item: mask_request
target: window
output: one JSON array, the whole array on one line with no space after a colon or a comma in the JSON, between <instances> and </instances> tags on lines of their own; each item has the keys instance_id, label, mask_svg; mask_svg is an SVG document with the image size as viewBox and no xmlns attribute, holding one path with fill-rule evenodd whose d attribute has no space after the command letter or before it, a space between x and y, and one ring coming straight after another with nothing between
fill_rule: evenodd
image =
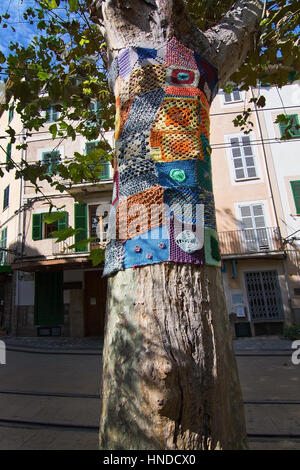
<instances>
[{"instance_id":1,"label":"window","mask_svg":"<svg viewBox=\"0 0 300 470\"><path fill-rule=\"evenodd\" d=\"M242 225L244 240L246 251L260 251L269 248L269 243L264 214L263 205L254 203L252 204L240 206L240 213Z\"/></svg>"},{"instance_id":2,"label":"window","mask_svg":"<svg viewBox=\"0 0 300 470\"><path fill-rule=\"evenodd\" d=\"M108 228L108 223L104 224L103 222L103 218L107 216L109 214L105 214L104 217L100 217L97 215L97 211L98 205L90 205L89 208L89 236L96 239L92 243L92 245L95 245L95 248L98 248L99 243L102 243L106 241L106 236Z\"/></svg>"},{"instance_id":3,"label":"window","mask_svg":"<svg viewBox=\"0 0 300 470\"><path fill-rule=\"evenodd\" d=\"M55 122L59 119L60 113L60 106L56 105L50 105L46 110L46 122L49 123Z\"/></svg>"},{"instance_id":4,"label":"window","mask_svg":"<svg viewBox=\"0 0 300 470\"><path fill-rule=\"evenodd\" d=\"M110 163L105 161L104 160L100 177L101 181L103 179L109 179L110 177ZM85 148L85 153L87 154L92 151L98 148L98 141L93 141L95 142L87 142Z\"/></svg>"},{"instance_id":5,"label":"window","mask_svg":"<svg viewBox=\"0 0 300 470\"><path fill-rule=\"evenodd\" d=\"M3 210L7 208L9 204L9 185L5 188L4 192L3 203Z\"/></svg>"},{"instance_id":6,"label":"window","mask_svg":"<svg viewBox=\"0 0 300 470\"><path fill-rule=\"evenodd\" d=\"M279 123L279 128L281 137L283 137L287 131L291 138L295 138L300 137L300 129L298 115L296 114L287 115L287 116L290 120L290 124L289 125L284 123ZM291 127L287 130L288 126L291 125Z\"/></svg>"},{"instance_id":7,"label":"window","mask_svg":"<svg viewBox=\"0 0 300 470\"><path fill-rule=\"evenodd\" d=\"M63 217L57 221L50 224L46 224L43 219L45 214L41 213L37 213L33 214L32 219L32 239L36 241L37 240L52 238L53 231L61 230L68 227L68 214L69 213L65 212Z\"/></svg>"},{"instance_id":8,"label":"window","mask_svg":"<svg viewBox=\"0 0 300 470\"><path fill-rule=\"evenodd\" d=\"M100 121L100 112L101 110L100 101L92 101L89 106L89 110L92 114L91 118L87 121L87 124L90 126L95 126L99 125Z\"/></svg>"},{"instance_id":9,"label":"window","mask_svg":"<svg viewBox=\"0 0 300 470\"><path fill-rule=\"evenodd\" d=\"M224 99L225 103L229 103L237 101L241 101L242 99L241 94L238 88L236 87L234 87L232 91L229 93L224 92Z\"/></svg>"},{"instance_id":10,"label":"window","mask_svg":"<svg viewBox=\"0 0 300 470\"><path fill-rule=\"evenodd\" d=\"M290 182L294 199L296 210L296 214L299 215L300 215L300 180L296 180L298 181L292 181Z\"/></svg>"},{"instance_id":11,"label":"window","mask_svg":"<svg viewBox=\"0 0 300 470\"><path fill-rule=\"evenodd\" d=\"M231 151L236 180L242 180L254 178L258 178L255 163L255 157L252 148L249 136L240 136L231 138L230 137Z\"/></svg>"},{"instance_id":12,"label":"window","mask_svg":"<svg viewBox=\"0 0 300 470\"><path fill-rule=\"evenodd\" d=\"M49 152L43 152L42 155L42 163L47 165L47 174L55 174L56 172L57 165L59 164L60 160L60 152L58 151L51 151Z\"/></svg>"},{"instance_id":13,"label":"window","mask_svg":"<svg viewBox=\"0 0 300 470\"><path fill-rule=\"evenodd\" d=\"M12 120L14 115L14 102L10 105L9 109L8 118L8 123L9 125Z\"/></svg>"},{"instance_id":14,"label":"window","mask_svg":"<svg viewBox=\"0 0 300 470\"><path fill-rule=\"evenodd\" d=\"M1 231L1 235L0 244L1 248L7 248L7 227ZM6 264L6 258L7 252L5 251L0 250L0 265L2 266Z\"/></svg>"},{"instance_id":15,"label":"window","mask_svg":"<svg viewBox=\"0 0 300 470\"><path fill-rule=\"evenodd\" d=\"M12 150L12 144L10 143L7 144L6 153L6 163L10 162L8 161L11 160Z\"/></svg>"}]
</instances>

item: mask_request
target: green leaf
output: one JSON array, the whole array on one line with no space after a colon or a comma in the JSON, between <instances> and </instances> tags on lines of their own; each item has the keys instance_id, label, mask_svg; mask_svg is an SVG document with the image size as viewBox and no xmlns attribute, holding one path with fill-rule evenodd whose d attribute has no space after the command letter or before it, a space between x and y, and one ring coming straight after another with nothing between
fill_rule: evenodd
<instances>
[{"instance_id":1,"label":"green leaf","mask_svg":"<svg viewBox=\"0 0 300 470\"><path fill-rule=\"evenodd\" d=\"M53 213L48 213L44 215L43 220L45 223L50 224L57 221L61 219L65 216L65 212L51 212Z\"/></svg>"},{"instance_id":2,"label":"green leaf","mask_svg":"<svg viewBox=\"0 0 300 470\"><path fill-rule=\"evenodd\" d=\"M37 75L39 79L39 80L44 81L48 80L50 78L50 74L47 72L40 70L42 71L39 71Z\"/></svg>"},{"instance_id":3,"label":"green leaf","mask_svg":"<svg viewBox=\"0 0 300 470\"><path fill-rule=\"evenodd\" d=\"M69 0L69 8L71 12L74 12L78 10L78 0Z\"/></svg>"},{"instance_id":4,"label":"green leaf","mask_svg":"<svg viewBox=\"0 0 300 470\"><path fill-rule=\"evenodd\" d=\"M58 1L60 0L45 0L45 2L48 7L48 8L53 9L58 8L60 2Z\"/></svg>"},{"instance_id":5,"label":"green leaf","mask_svg":"<svg viewBox=\"0 0 300 470\"><path fill-rule=\"evenodd\" d=\"M86 247L87 244L94 241L95 239L95 237L91 238L87 238L83 240L77 242L69 246L70 249L78 247L78 248L82 248ZM76 229L77 231L81 230L82 231L84 229Z\"/></svg>"},{"instance_id":6,"label":"green leaf","mask_svg":"<svg viewBox=\"0 0 300 470\"><path fill-rule=\"evenodd\" d=\"M105 250L103 249L98 248L97 249L93 249L90 253L88 259L91 259L93 266L97 266L98 265L105 260Z\"/></svg>"},{"instance_id":7,"label":"green leaf","mask_svg":"<svg viewBox=\"0 0 300 470\"><path fill-rule=\"evenodd\" d=\"M65 240L70 237L74 236L78 231L78 230L71 227L67 227L67 228L52 232L52 237L55 238L56 238L55 243L58 243Z\"/></svg>"}]
</instances>

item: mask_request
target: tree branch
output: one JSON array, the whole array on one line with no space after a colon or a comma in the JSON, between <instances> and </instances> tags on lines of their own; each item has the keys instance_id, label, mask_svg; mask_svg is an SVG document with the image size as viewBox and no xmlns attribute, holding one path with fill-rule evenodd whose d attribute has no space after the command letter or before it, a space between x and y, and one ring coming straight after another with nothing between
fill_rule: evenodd
<instances>
[{"instance_id":1,"label":"tree branch","mask_svg":"<svg viewBox=\"0 0 300 470\"><path fill-rule=\"evenodd\" d=\"M220 84L224 84L229 78L239 67L243 62L250 51L254 49L255 45L254 39L255 33L258 29L262 15L264 3L260 0L238 0L218 24L204 33L211 46L210 61L219 71Z\"/></svg>"}]
</instances>

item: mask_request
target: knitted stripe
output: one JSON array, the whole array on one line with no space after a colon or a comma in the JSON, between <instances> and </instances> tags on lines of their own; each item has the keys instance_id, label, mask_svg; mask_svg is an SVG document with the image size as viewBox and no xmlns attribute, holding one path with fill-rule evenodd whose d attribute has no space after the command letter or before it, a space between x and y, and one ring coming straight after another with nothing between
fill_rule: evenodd
<instances>
[{"instance_id":1,"label":"knitted stripe","mask_svg":"<svg viewBox=\"0 0 300 470\"><path fill-rule=\"evenodd\" d=\"M189 67L193 69L197 69L197 64L194 55L193 51L188 48L179 42L176 38L172 38L167 44L166 51L166 63L169 65L175 65L185 67Z\"/></svg>"},{"instance_id":2,"label":"knitted stripe","mask_svg":"<svg viewBox=\"0 0 300 470\"><path fill-rule=\"evenodd\" d=\"M119 271L120 270L124 269L123 265L124 257L124 247L122 242L117 240L111 240L106 248L105 257L105 263L104 265L103 276L109 276Z\"/></svg>"},{"instance_id":3,"label":"knitted stripe","mask_svg":"<svg viewBox=\"0 0 300 470\"><path fill-rule=\"evenodd\" d=\"M177 237L180 236L179 226L174 225L174 221L171 217L169 224L168 231L169 229L170 243L170 261L186 263L195 264L199 265L204 264L205 260L204 247L192 253L188 253L182 250L176 240ZM193 233L195 228L191 225L184 224L184 229L189 231Z\"/></svg>"},{"instance_id":4,"label":"knitted stripe","mask_svg":"<svg viewBox=\"0 0 300 470\"><path fill-rule=\"evenodd\" d=\"M165 64L158 64L156 65L149 65L135 69L132 73L130 77L129 88L129 97L133 96L163 87L165 85L167 69Z\"/></svg>"},{"instance_id":5,"label":"knitted stripe","mask_svg":"<svg viewBox=\"0 0 300 470\"><path fill-rule=\"evenodd\" d=\"M142 132L150 129L152 125L161 104L164 98L165 92L161 89L153 91L151 91L143 94L136 97L131 107L130 112L124 127L122 135L125 138L131 135L129 134Z\"/></svg>"},{"instance_id":6,"label":"knitted stripe","mask_svg":"<svg viewBox=\"0 0 300 470\"><path fill-rule=\"evenodd\" d=\"M164 221L163 202L163 188L156 186L131 196L124 200L120 200L117 213L117 238L124 239L128 239L136 236L136 233L143 233L158 226L163 225ZM135 208L139 205L143 206L140 211L136 213Z\"/></svg>"},{"instance_id":7,"label":"knitted stripe","mask_svg":"<svg viewBox=\"0 0 300 470\"><path fill-rule=\"evenodd\" d=\"M150 158L150 132L146 131L138 134L131 134L126 138L121 139L116 142L116 154L119 161L122 166L123 166L125 160L129 160L140 159L138 160Z\"/></svg>"}]
</instances>

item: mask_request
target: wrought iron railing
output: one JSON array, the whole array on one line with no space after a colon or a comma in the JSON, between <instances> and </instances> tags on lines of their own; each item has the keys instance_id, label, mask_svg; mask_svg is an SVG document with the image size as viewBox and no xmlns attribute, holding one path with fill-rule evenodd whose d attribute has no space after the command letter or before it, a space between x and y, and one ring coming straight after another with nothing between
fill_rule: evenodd
<instances>
[{"instance_id":1,"label":"wrought iron railing","mask_svg":"<svg viewBox=\"0 0 300 470\"><path fill-rule=\"evenodd\" d=\"M105 248L107 243L106 238L106 233L102 232L100 235L100 239L95 240L89 243L84 246L72 247L75 243L75 236L70 237L63 241L57 242L53 238L52 247L52 254L55 256L61 256L79 254L85 254L89 253L92 249L101 248Z\"/></svg>"},{"instance_id":2,"label":"wrought iron railing","mask_svg":"<svg viewBox=\"0 0 300 470\"><path fill-rule=\"evenodd\" d=\"M280 233L278 227L270 227L268 228L252 229L220 232L218 233L220 246L221 255L242 255L249 254L274 252L281 251L282 249L280 238Z\"/></svg>"}]
</instances>

